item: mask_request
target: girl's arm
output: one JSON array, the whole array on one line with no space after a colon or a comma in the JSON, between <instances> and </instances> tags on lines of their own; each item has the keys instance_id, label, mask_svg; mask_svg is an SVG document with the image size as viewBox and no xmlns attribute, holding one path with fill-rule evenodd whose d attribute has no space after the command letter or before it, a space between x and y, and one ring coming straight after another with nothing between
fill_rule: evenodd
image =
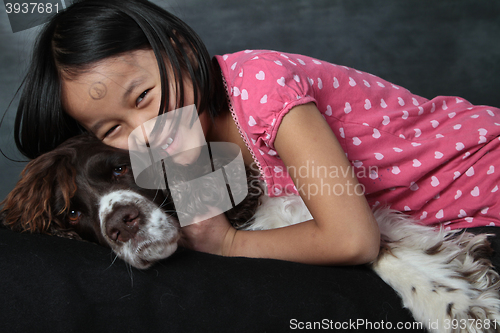
<instances>
[{"instance_id":1,"label":"girl's arm","mask_svg":"<svg viewBox=\"0 0 500 333\"><path fill-rule=\"evenodd\" d=\"M278 229L259 231L243 231L232 228L222 216L186 227L187 236L193 249L230 256L273 258L311 264L332 265L367 263L375 259L379 252L380 236L377 223L364 196L353 190L358 181L352 174L352 167L334 134L314 104L310 103L294 107L283 119L278 131L275 143L276 150L287 167L297 170L302 166L311 166L314 162L315 171L325 166L328 171L332 165L343 171L337 173L338 177L328 177L329 173L312 174L311 169L304 176L304 172L290 172L291 176L314 219L309 221ZM306 190L314 188L316 194Z\"/></svg>"}]
</instances>

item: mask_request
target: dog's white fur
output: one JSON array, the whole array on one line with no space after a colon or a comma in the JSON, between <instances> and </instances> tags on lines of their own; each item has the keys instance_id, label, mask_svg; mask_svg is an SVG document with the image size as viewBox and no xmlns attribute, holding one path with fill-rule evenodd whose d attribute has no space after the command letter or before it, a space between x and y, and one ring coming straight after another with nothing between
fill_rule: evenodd
<instances>
[{"instance_id":1,"label":"dog's white fur","mask_svg":"<svg viewBox=\"0 0 500 333\"><path fill-rule=\"evenodd\" d=\"M169 256L175 252L177 248L177 243L180 237L179 228L179 224L160 208L152 202L141 195L135 192L128 190L119 190L108 193L101 198L99 204L99 221L102 234L106 239L109 245L118 257L135 267L140 268L147 268L153 263ZM106 234L106 225L110 216L112 215L117 205L122 206L136 206L143 216L143 219L141 227L135 236L127 242L112 241Z\"/></svg>"},{"instance_id":2,"label":"dog's white fur","mask_svg":"<svg viewBox=\"0 0 500 333\"><path fill-rule=\"evenodd\" d=\"M488 261L477 252L487 245L487 235L475 235L466 232L438 230L419 224L408 216L390 209L384 208L373 211L381 232L382 241L385 245L376 261L371 264L372 269L401 296L404 306L411 311L416 321L421 322L430 332L500 332L500 302L499 293L500 283L499 276ZM262 201L253 221L244 229L253 230L278 228L308 220L312 217L299 196L271 198L263 196Z\"/></svg>"}]
</instances>

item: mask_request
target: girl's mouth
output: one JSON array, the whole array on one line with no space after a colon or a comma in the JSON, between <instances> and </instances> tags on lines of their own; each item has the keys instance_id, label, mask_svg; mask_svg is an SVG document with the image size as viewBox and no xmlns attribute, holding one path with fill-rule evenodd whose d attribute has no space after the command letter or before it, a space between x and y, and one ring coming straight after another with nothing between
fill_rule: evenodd
<instances>
[{"instance_id":1,"label":"girl's mouth","mask_svg":"<svg viewBox=\"0 0 500 333\"><path fill-rule=\"evenodd\" d=\"M166 143L160 147L164 150L166 150L172 143L174 141L173 138L169 137L166 141Z\"/></svg>"}]
</instances>

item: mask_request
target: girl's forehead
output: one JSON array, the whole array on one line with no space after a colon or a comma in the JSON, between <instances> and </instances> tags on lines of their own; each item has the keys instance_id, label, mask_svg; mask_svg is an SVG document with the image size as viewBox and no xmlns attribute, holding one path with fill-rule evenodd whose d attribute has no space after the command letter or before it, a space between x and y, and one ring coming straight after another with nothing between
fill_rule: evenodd
<instances>
[{"instance_id":1,"label":"girl's forehead","mask_svg":"<svg viewBox=\"0 0 500 333\"><path fill-rule=\"evenodd\" d=\"M148 79L152 79L159 76L159 71L153 51L136 51L131 54L124 55L103 60L89 68L89 69L73 78L64 78L64 74L62 81L63 95L65 99L76 97L80 99L89 98L95 100L99 100L103 98L112 90L120 90L124 93L131 91Z\"/></svg>"},{"instance_id":2,"label":"girl's forehead","mask_svg":"<svg viewBox=\"0 0 500 333\"><path fill-rule=\"evenodd\" d=\"M79 74L74 78L70 78L65 81L94 82L96 79L104 77L115 78L123 77L124 78L139 73L152 75L158 73L159 71L155 56L153 52L154 51L140 50L130 52L114 57L104 59L90 66L89 69Z\"/></svg>"}]
</instances>

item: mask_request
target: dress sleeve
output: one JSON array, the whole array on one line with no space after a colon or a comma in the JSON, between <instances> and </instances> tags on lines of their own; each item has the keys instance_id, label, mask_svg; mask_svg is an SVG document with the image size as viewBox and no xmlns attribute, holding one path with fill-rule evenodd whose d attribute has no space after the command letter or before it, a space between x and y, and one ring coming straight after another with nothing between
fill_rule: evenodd
<instances>
[{"instance_id":1,"label":"dress sleeve","mask_svg":"<svg viewBox=\"0 0 500 333\"><path fill-rule=\"evenodd\" d=\"M312 88L314 81L307 76L307 68L301 59L292 55L269 51L252 51L237 59L228 59L227 68L228 87L232 98L234 110L238 119L239 125L253 145L256 145L260 153L273 154L274 150L274 142L280 123L287 112L295 106L315 101Z\"/></svg>"}]
</instances>

